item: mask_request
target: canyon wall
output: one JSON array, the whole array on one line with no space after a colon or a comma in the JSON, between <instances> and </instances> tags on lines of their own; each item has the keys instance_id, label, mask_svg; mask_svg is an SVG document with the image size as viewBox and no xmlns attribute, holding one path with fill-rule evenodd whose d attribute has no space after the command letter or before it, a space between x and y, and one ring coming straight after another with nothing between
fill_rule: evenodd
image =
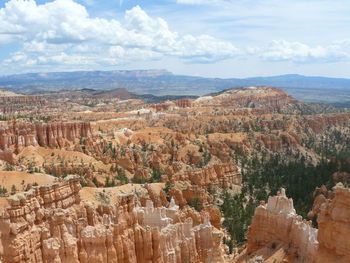
<instances>
[{"instance_id":1,"label":"canyon wall","mask_svg":"<svg viewBox=\"0 0 350 263\"><path fill-rule=\"evenodd\" d=\"M267 87L249 87L245 88L234 88L223 92L213 97L212 96L202 97L194 101L195 106L215 106L213 105L230 106L248 108L266 108L272 110L279 110L288 104L296 102L292 97L288 95L283 91L278 89Z\"/></svg>"},{"instance_id":2,"label":"canyon wall","mask_svg":"<svg viewBox=\"0 0 350 263\"><path fill-rule=\"evenodd\" d=\"M321 207L320 212L318 215L318 223L319 229L318 233L319 249L317 257L315 262L320 263L336 262L339 263L346 263L350 262L350 189L343 187L341 183L339 183L332 189L335 195L332 200L327 200Z\"/></svg>"},{"instance_id":3,"label":"canyon wall","mask_svg":"<svg viewBox=\"0 0 350 263\"><path fill-rule=\"evenodd\" d=\"M4 126L0 127L0 150L5 151L9 151L17 153L21 151L24 147L31 146L37 146L57 148L65 147L69 143L84 137L90 137L92 133L90 123L84 122L77 122L75 123L20 123L21 124L14 123L10 126Z\"/></svg>"},{"instance_id":4,"label":"canyon wall","mask_svg":"<svg viewBox=\"0 0 350 263\"><path fill-rule=\"evenodd\" d=\"M16 96L0 97L0 114L4 115L8 115L22 113L30 110L30 111L40 108L38 107L43 107L49 104L47 100L41 96L21 96Z\"/></svg>"},{"instance_id":5,"label":"canyon wall","mask_svg":"<svg viewBox=\"0 0 350 263\"><path fill-rule=\"evenodd\" d=\"M287 245L290 251L294 251L299 257L299 262L312 263L317 252L318 245L317 238L317 230L311 226L311 223L304 220L296 214L293 204L293 200L286 197L284 189L283 188L280 194L271 198L270 196L267 204L262 204L256 208L252 223L248 232L248 237L247 252L249 253L266 246L277 246L281 244Z\"/></svg>"},{"instance_id":6,"label":"canyon wall","mask_svg":"<svg viewBox=\"0 0 350 263\"><path fill-rule=\"evenodd\" d=\"M333 189L335 195L332 200L328 200L321 205L318 221L318 229L312 227L311 222L304 220L296 214L293 204L293 200L287 198L283 189L277 196L270 197L267 204L262 203L259 207L256 208L252 223L249 229L248 234L247 254L257 251L261 248L283 246L294 259L292 262L305 263L329 263L331 262L344 263L350 262L350 189L342 187L342 184L338 184Z\"/></svg>"},{"instance_id":7,"label":"canyon wall","mask_svg":"<svg viewBox=\"0 0 350 263\"><path fill-rule=\"evenodd\" d=\"M229 188L235 185L241 185L242 181L242 176L237 167L238 166L228 163L226 164L215 164L211 166L206 167L194 170L195 171L186 171L182 173L178 173L171 175L169 175L167 179L174 181L189 181L194 184L203 188L209 188L207 187L217 186L223 188Z\"/></svg>"},{"instance_id":8,"label":"canyon wall","mask_svg":"<svg viewBox=\"0 0 350 263\"><path fill-rule=\"evenodd\" d=\"M112 263L141 263L224 262L222 242L222 234L211 225L208 214L204 215L203 222L194 226L191 218L183 216L173 200L168 207L154 207L151 200L146 201L146 207L139 206L134 194L121 194L116 204L99 204L96 208L92 203L81 201L79 193L80 187L79 178L69 175L64 181L48 186L35 187L28 192L14 195L7 199L7 205L2 210L0 216L0 258L4 263L35 262L76 263L81 262Z\"/></svg>"}]
</instances>

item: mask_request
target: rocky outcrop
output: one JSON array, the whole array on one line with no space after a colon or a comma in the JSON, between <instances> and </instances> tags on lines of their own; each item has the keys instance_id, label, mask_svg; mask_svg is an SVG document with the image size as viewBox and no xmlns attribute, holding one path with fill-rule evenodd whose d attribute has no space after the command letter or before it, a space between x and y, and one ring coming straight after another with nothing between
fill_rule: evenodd
<instances>
[{"instance_id":1,"label":"rocky outcrop","mask_svg":"<svg viewBox=\"0 0 350 263\"><path fill-rule=\"evenodd\" d=\"M342 126L348 124L349 120L350 114L329 114L327 115L318 115L311 117L313 118L308 118L306 124L303 124L307 127L310 127L315 133L319 133L326 129L328 127L336 126L338 125Z\"/></svg>"},{"instance_id":2,"label":"rocky outcrop","mask_svg":"<svg viewBox=\"0 0 350 263\"><path fill-rule=\"evenodd\" d=\"M316 188L313 195L314 195L314 200L312 208L308 213L307 215L309 219L314 220L315 218L320 212L322 205L328 201L329 199L333 199L334 197L334 193L332 190L328 190L326 186L324 185L320 186L322 187L316 187Z\"/></svg>"},{"instance_id":3,"label":"rocky outcrop","mask_svg":"<svg viewBox=\"0 0 350 263\"><path fill-rule=\"evenodd\" d=\"M272 246L276 246L280 244L287 244L290 250L296 252L300 259L300 262L313 262L318 249L317 234L317 229L313 228L310 222L303 220L302 217L296 214L293 204L293 200L286 197L284 188L278 196L270 197L267 204L262 204L256 208L252 223L248 232L248 237L247 252L250 253L258 249L269 245Z\"/></svg>"},{"instance_id":4,"label":"rocky outcrop","mask_svg":"<svg viewBox=\"0 0 350 263\"><path fill-rule=\"evenodd\" d=\"M260 135L260 138L257 139L257 142L269 150L273 152L280 152L285 148L291 149L295 148L299 145L301 140L296 136L293 136L293 134L285 133L286 134L272 135L274 134L264 135Z\"/></svg>"},{"instance_id":5,"label":"rocky outcrop","mask_svg":"<svg viewBox=\"0 0 350 263\"><path fill-rule=\"evenodd\" d=\"M80 203L79 191L80 187L79 179L68 177L66 181L49 186L34 187L28 192L18 194L11 196L7 199L9 206L0 213L1 250L0 257L5 262L50 262L48 261L58 262L59 249L66 254L65 258L71 260L66 262L77 262L73 260L77 256L74 250L76 246L74 239L64 222L71 213L72 206Z\"/></svg>"},{"instance_id":6,"label":"rocky outcrop","mask_svg":"<svg viewBox=\"0 0 350 263\"><path fill-rule=\"evenodd\" d=\"M215 187L215 186L223 188L230 188L234 185L241 185L242 181L242 176L238 170L238 167L232 164L228 163L229 164L217 164L210 166L194 170L195 171L187 171L183 173L179 173L169 176L169 179L173 181L189 181L193 184L203 188Z\"/></svg>"},{"instance_id":7,"label":"rocky outcrop","mask_svg":"<svg viewBox=\"0 0 350 263\"><path fill-rule=\"evenodd\" d=\"M288 104L296 102L291 96L287 95L284 91L277 89L269 87L249 87L245 88L236 88L230 89L220 93L214 96L201 97L193 102L197 106L213 106L217 105L224 106L231 106L239 108L266 108L277 111L279 110Z\"/></svg>"},{"instance_id":8,"label":"rocky outcrop","mask_svg":"<svg viewBox=\"0 0 350 263\"><path fill-rule=\"evenodd\" d=\"M296 214L293 205L293 200L286 197L284 190L281 191L278 196L270 197L267 204L262 203L259 207L256 208L252 223L249 229L248 234L247 255L264 247L271 247L282 246L286 248L288 255L293 256L295 262L308 263L327 263L334 262L341 263L350 262L350 253L349 249L350 245L350 189L344 188L340 182L333 190L335 195L333 199L324 201L324 196L317 202L322 204L316 209L320 210L318 218L318 229L313 228L310 221L306 221Z\"/></svg>"},{"instance_id":9,"label":"rocky outcrop","mask_svg":"<svg viewBox=\"0 0 350 263\"><path fill-rule=\"evenodd\" d=\"M91 137L92 133L90 123L80 122L74 123L38 123L34 124L30 123L19 123L21 124L14 123L10 126L4 126L0 127L0 148L3 152L9 150L16 153L20 152L24 147L31 146L38 146L56 148L61 148L67 146L69 143L84 137L86 138Z\"/></svg>"},{"instance_id":10,"label":"rocky outcrop","mask_svg":"<svg viewBox=\"0 0 350 263\"><path fill-rule=\"evenodd\" d=\"M343 263L350 262L350 189L343 187L341 183L338 183L333 189L335 196L331 201L327 200L321 207L318 219L318 224L319 228L318 235L319 248L315 263L325 263L332 262Z\"/></svg>"},{"instance_id":11,"label":"rocky outcrop","mask_svg":"<svg viewBox=\"0 0 350 263\"><path fill-rule=\"evenodd\" d=\"M169 101L165 101L167 102L158 103L150 105L156 112L160 112L169 110L174 108L175 104L176 103Z\"/></svg>"},{"instance_id":12,"label":"rocky outcrop","mask_svg":"<svg viewBox=\"0 0 350 263\"><path fill-rule=\"evenodd\" d=\"M20 112L24 112L32 109L35 108L44 106L48 104L47 100L45 99L41 96L21 96L17 94L16 95L18 96L1 96L0 99L0 112L4 115L16 114Z\"/></svg>"},{"instance_id":13,"label":"rocky outcrop","mask_svg":"<svg viewBox=\"0 0 350 263\"><path fill-rule=\"evenodd\" d=\"M75 263L82 262L149 263L212 262L225 262L222 244L222 234L211 225L208 214L203 212L203 222L194 226L191 217L185 217L172 200L168 207L154 207L152 201L148 200L145 207L140 207L133 194L121 195L115 205L101 204L95 207L90 203L81 201L79 194L80 186L78 177L69 176L63 181L50 186L43 186L34 188L28 192L8 197L8 206L0 213L0 229L1 233L0 250L0 259L7 263L22 262L50 262Z\"/></svg>"},{"instance_id":14,"label":"rocky outcrop","mask_svg":"<svg viewBox=\"0 0 350 263\"><path fill-rule=\"evenodd\" d=\"M177 100L175 103L177 107L184 108L191 107L192 105L192 101L194 100L188 99L179 99L181 100Z\"/></svg>"}]
</instances>

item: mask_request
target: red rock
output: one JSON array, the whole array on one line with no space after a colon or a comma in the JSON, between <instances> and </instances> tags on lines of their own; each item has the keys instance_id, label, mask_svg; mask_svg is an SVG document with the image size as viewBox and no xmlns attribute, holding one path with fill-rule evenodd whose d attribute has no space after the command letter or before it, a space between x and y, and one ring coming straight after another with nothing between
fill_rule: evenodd
<instances>
[{"instance_id":1,"label":"red rock","mask_svg":"<svg viewBox=\"0 0 350 263\"><path fill-rule=\"evenodd\" d=\"M350 249L349 251L350 243L350 191L348 188L344 188L340 182L334 188L335 197L330 201L325 202L321 207L318 219L318 224L319 228L318 235L319 248L315 263L321 263L332 262L343 263L350 262Z\"/></svg>"},{"instance_id":2,"label":"red rock","mask_svg":"<svg viewBox=\"0 0 350 263\"><path fill-rule=\"evenodd\" d=\"M293 254L298 261L313 263L328 263L332 262L343 263L350 262L350 190L344 187L339 183L333 190L335 194L334 199L324 201L325 197L320 195L317 197L321 200L316 202L316 204L321 203L320 207L315 208L315 213L320 210L318 218L318 229L312 228L311 223L304 220L295 213L292 200L287 198L283 192L279 195L275 197L270 197L267 205L262 204L256 209L251 226L249 227L248 236L247 255L261 248L269 246L273 244L282 246L286 248L289 254Z\"/></svg>"},{"instance_id":3,"label":"red rock","mask_svg":"<svg viewBox=\"0 0 350 263\"><path fill-rule=\"evenodd\" d=\"M71 143L75 142L81 138L88 138L92 136L90 123L75 123L35 123L37 124L25 123L21 124L15 123L11 126L4 126L0 127L0 149L4 151L11 151L18 154L24 147L31 146L38 146L56 148L62 148L67 146Z\"/></svg>"},{"instance_id":4,"label":"red rock","mask_svg":"<svg viewBox=\"0 0 350 263\"><path fill-rule=\"evenodd\" d=\"M78 177L68 176L64 181L52 185L34 188L28 192L15 195L8 198L9 206L2 210L0 214L0 229L1 233L0 242L0 257L5 263L26 262L59 262L76 263L81 262L122 263L168 263L189 262L200 263L212 258L212 262L224 263L221 234L214 230L206 213L203 220L194 227L191 217L186 216L172 201L168 207L154 207L152 201L147 201L146 207L135 206L135 195L122 195L116 205L100 205L95 209L92 204L81 202L79 195L80 186Z\"/></svg>"}]
</instances>

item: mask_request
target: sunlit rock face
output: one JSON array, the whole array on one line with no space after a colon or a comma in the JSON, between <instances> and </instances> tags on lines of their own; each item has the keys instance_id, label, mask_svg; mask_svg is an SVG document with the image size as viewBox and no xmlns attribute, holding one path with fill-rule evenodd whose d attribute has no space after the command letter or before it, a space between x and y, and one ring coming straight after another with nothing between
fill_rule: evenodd
<instances>
[{"instance_id":1,"label":"sunlit rock face","mask_svg":"<svg viewBox=\"0 0 350 263\"><path fill-rule=\"evenodd\" d=\"M17 114L21 114L31 112L38 112L38 107L42 107L46 109L50 103L43 97L41 96L36 96L32 95L28 96L19 95L14 93L10 94L11 92L0 89L0 113L4 115ZM6 93L8 94L3 94Z\"/></svg>"},{"instance_id":2,"label":"sunlit rock face","mask_svg":"<svg viewBox=\"0 0 350 263\"><path fill-rule=\"evenodd\" d=\"M339 184L332 189L335 195L332 200L327 200L321 206L318 218L318 230L312 227L310 222L304 220L296 214L293 205L293 200L287 198L283 189L277 196L270 197L267 204L261 204L256 210L248 234L247 254L257 251L262 248L282 245L290 256L289 258L293 258L292 262L315 263L328 263L332 262L341 263L350 262L350 190ZM280 262L284 262L283 257Z\"/></svg>"},{"instance_id":3,"label":"sunlit rock face","mask_svg":"<svg viewBox=\"0 0 350 263\"><path fill-rule=\"evenodd\" d=\"M54 148L62 148L82 138L89 138L92 134L90 123L86 122L77 122L75 123L52 123L48 124L44 123L35 123L37 124L27 123L19 124L15 123L10 126L4 126L0 127L0 148L1 152L12 152L17 153L27 146L38 146Z\"/></svg>"},{"instance_id":4,"label":"sunlit rock face","mask_svg":"<svg viewBox=\"0 0 350 263\"><path fill-rule=\"evenodd\" d=\"M222 244L222 233L211 225L208 214L203 212L203 222L194 226L192 218L184 216L172 199L168 207L154 207L152 201L148 200L145 207L140 207L134 195L130 194L121 195L115 205L100 204L97 208L91 203L81 201L79 193L81 187L78 178L69 176L66 180L51 185L34 188L31 191L9 197L7 201L8 203L2 210L0 216L0 229L1 233L0 250L0 258L5 262L60 262L69 263L88 262L143 263L220 262L225 262Z\"/></svg>"},{"instance_id":5,"label":"sunlit rock face","mask_svg":"<svg viewBox=\"0 0 350 263\"><path fill-rule=\"evenodd\" d=\"M286 197L284 188L277 196L271 197L270 196L267 204L262 204L256 209L250 229L249 228L247 251L248 253L269 245L275 246L279 244L286 244L299 255L301 262L313 262L318 247L317 236L317 230L311 226L311 223L304 220L296 214L293 204L293 200Z\"/></svg>"},{"instance_id":6,"label":"sunlit rock face","mask_svg":"<svg viewBox=\"0 0 350 263\"><path fill-rule=\"evenodd\" d=\"M281 90L269 87L248 87L244 88L235 88L227 90L215 96L209 96L201 97L194 101L194 105L217 105L217 104L229 106L242 107L262 108L272 107L270 108L280 107L288 103L294 102L294 100L284 92Z\"/></svg>"},{"instance_id":7,"label":"sunlit rock face","mask_svg":"<svg viewBox=\"0 0 350 263\"><path fill-rule=\"evenodd\" d=\"M168 179L175 181L183 180L184 181L189 181L194 184L199 186L202 188L206 188L215 186L223 188L229 188L235 185L241 185L242 181L242 176L239 172L237 166L231 164L230 162L226 164L217 164L192 171L187 171L183 173L179 173L174 175L168 176Z\"/></svg>"},{"instance_id":8,"label":"sunlit rock face","mask_svg":"<svg viewBox=\"0 0 350 263\"><path fill-rule=\"evenodd\" d=\"M350 262L350 191L348 188L344 188L340 182L333 189L335 196L331 201L327 200L321 207L318 219L319 230L318 234L319 248L318 254L315 262L321 263L332 262L336 262L343 263Z\"/></svg>"}]
</instances>

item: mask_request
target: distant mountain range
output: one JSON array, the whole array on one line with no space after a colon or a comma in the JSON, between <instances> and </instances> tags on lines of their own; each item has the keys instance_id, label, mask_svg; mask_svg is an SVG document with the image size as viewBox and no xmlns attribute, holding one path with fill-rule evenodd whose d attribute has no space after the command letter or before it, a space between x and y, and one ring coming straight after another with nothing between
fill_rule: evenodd
<instances>
[{"instance_id":1,"label":"distant mountain range","mask_svg":"<svg viewBox=\"0 0 350 263\"><path fill-rule=\"evenodd\" d=\"M27 94L33 94L63 90L79 90L83 89L104 90L110 90L118 88L124 88L131 92L139 94L168 95L202 95L215 92L234 87L255 86L269 86L283 89L296 98L303 101L331 103L335 105L344 106L350 106L350 79L319 77L312 77L294 74L266 77L219 79L221 78L209 78L179 75L175 75L168 71L164 70L136 70L124 71L86 71L68 72L34 73L22 74L0 77L0 88L18 93Z\"/></svg>"}]
</instances>

